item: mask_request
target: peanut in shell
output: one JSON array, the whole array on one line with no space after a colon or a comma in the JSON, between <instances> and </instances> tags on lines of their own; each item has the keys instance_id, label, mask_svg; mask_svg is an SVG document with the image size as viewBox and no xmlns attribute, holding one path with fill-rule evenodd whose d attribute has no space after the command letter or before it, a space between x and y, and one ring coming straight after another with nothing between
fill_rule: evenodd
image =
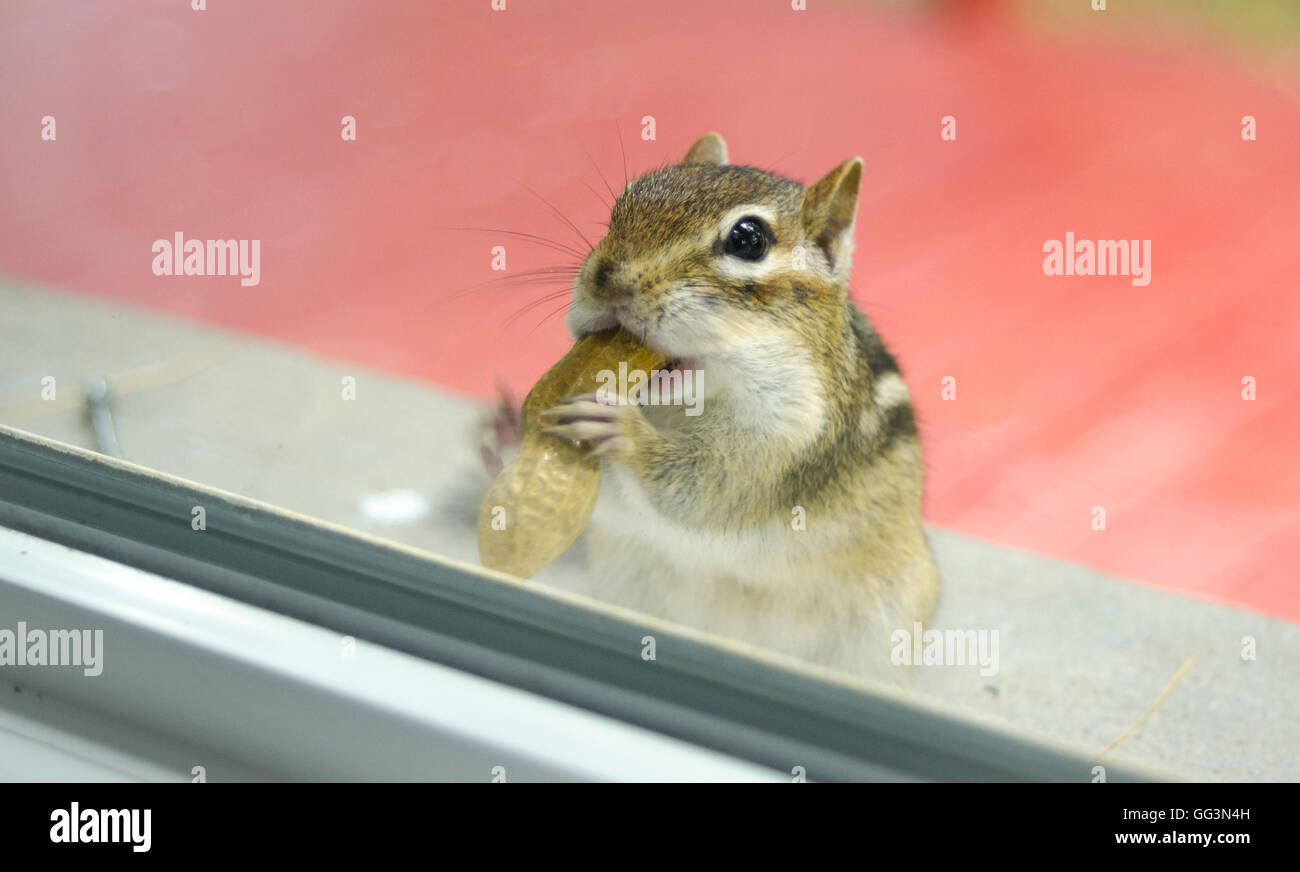
<instances>
[{"instance_id":1,"label":"peanut in shell","mask_svg":"<svg viewBox=\"0 0 1300 872\"><path fill-rule=\"evenodd\" d=\"M652 371L664 365L664 359L621 328L586 335L537 382L525 399L522 410L522 438L518 453L496 478L482 501L478 521L478 547L483 566L523 578L529 578L562 554L579 536L594 510L599 488L600 460L569 440L542 432L541 413L571 397L594 392L599 385L597 377L602 370L618 371L620 362L626 362L628 370Z\"/></svg>"}]
</instances>

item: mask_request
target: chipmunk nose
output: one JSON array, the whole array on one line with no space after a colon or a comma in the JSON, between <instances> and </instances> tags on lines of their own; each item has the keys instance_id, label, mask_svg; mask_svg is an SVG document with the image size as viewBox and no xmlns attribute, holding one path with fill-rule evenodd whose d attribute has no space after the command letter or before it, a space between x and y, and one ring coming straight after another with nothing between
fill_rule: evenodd
<instances>
[{"instance_id":1,"label":"chipmunk nose","mask_svg":"<svg viewBox=\"0 0 1300 872\"><path fill-rule=\"evenodd\" d=\"M630 301L636 288L627 279L625 271L609 260L603 260L597 267L593 279L593 288L596 299L610 305L617 305Z\"/></svg>"}]
</instances>

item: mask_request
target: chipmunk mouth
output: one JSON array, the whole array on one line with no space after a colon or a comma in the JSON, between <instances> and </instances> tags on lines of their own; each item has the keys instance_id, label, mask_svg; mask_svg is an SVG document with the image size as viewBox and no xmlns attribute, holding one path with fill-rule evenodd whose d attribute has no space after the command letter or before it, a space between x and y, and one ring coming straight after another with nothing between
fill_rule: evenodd
<instances>
[{"instance_id":1,"label":"chipmunk mouth","mask_svg":"<svg viewBox=\"0 0 1300 872\"><path fill-rule=\"evenodd\" d=\"M583 335L616 327L620 327L630 334L634 335L643 343L661 353L666 353L661 349L655 347L654 339L649 336L649 329L648 325L628 312L626 308L619 306L612 306L603 314L584 325Z\"/></svg>"},{"instance_id":2,"label":"chipmunk mouth","mask_svg":"<svg viewBox=\"0 0 1300 872\"><path fill-rule=\"evenodd\" d=\"M611 306L598 315L585 320L577 332L577 338L582 338L589 334L618 327L637 337L643 344L663 355L666 361L660 368L665 371L691 368L693 363L682 356L663 346L661 335L651 335L651 330L649 325L629 312L624 306Z\"/></svg>"}]
</instances>

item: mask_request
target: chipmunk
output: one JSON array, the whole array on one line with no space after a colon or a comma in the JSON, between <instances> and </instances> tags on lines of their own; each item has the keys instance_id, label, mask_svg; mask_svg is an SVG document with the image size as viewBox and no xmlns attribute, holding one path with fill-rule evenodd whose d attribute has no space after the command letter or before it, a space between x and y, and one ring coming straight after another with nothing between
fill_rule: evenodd
<instances>
[{"instance_id":1,"label":"chipmunk","mask_svg":"<svg viewBox=\"0 0 1300 872\"><path fill-rule=\"evenodd\" d=\"M567 325L575 339L619 324L680 368L703 373L699 414L685 415L681 406L609 405L589 397L572 399L543 413L546 431L576 441L604 459L601 491L586 533L588 573L558 582L563 587L642 612L828 666L861 674L892 675L890 633L929 619L938 598L939 583L921 522L922 464L911 399L895 360L847 293L863 160L852 158L809 187L753 167L729 165L725 140L713 132L698 139L681 162L630 181L613 206L608 232L585 259L576 277Z\"/></svg>"}]
</instances>

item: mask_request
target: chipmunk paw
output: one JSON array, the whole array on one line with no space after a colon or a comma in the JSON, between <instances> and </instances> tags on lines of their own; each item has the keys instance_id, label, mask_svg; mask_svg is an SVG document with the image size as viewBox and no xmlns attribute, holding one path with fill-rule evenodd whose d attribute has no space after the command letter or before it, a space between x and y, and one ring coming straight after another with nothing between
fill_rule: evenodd
<instances>
[{"instance_id":1,"label":"chipmunk paw","mask_svg":"<svg viewBox=\"0 0 1300 872\"><path fill-rule=\"evenodd\" d=\"M521 404L507 385L503 382L497 382L497 403L490 413L479 421L479 450L485 469L492 478L500 473L522 442L522 415Z\"/></svg>"},{"instance_id":2,"label":"chipmunk paw","mask_svg":"<svg viewBox=\"0 0 1300 872\"><path fill-rule=\"evenodd\" d=\"M572 398L541 413L542 432L573 441L581 448L586 448L588 456L607 456L617 459L625 459L634 455L645 423L638 406L632 405L611 404L597 399L595 393Z\"/></svg>"}]
</instances>

